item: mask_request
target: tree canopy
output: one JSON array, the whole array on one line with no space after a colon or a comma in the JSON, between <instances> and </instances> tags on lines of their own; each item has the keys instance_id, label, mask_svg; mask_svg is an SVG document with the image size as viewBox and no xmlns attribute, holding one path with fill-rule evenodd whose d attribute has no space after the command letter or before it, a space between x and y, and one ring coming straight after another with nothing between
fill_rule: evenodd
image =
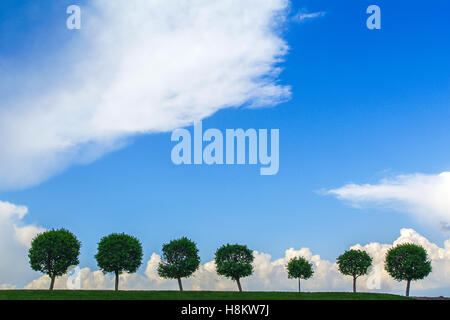
<instances>
[{"instance_id":1,"label":"tree canopy","mask_svg":"<svg viewBox=\"0 0 450 320\"><path fill-rule=\"evenodd\" d=\"M303 257L297 257L290 259L290 260L287 265L288 277L288 278L293 279L298 279L299 291L300 293L301 289L300 284L300 279L307 279L311 278L314 272L313 269L312 263L307 260Z\"/></svg>"},{"instance_id":2,"label":"tree canopy","mask_svg":"<svg viewBox=\"0 0 450 320\"><path fill-rule=\"evenodd\" d=\"M78 257L80 252L81 243L71 232L65 229L54 230L53 229L37 235L32 241L31 246L28 253L30 265L33 270L42 272L48 275L51 279L50 286L50 290L53 290L56 277L61 276L66 273L69 267L74 265L78 265L79 261Z\"/></svg>"},{"instance_id":3,"label":"tree canopy","mask_svg":"<svg viewBox=\"0 0 450 320\"><path fill-rule=\"evenodd\" d=\"M338 257L337 262L339 270L342 274L352 276L353 278L353 292L356 292L356 281L358 277L367 274L370 266L372 265L372 259L365 251L352 249L346 252Z\"/></svg>"},{"instance_id":4,"label":"tree canopy","mask_svg":"<svg viewBox=\"0 0 450 320\"><path fill-rule=\"evenodd\" d=\"M407 281L406 296L409 296L410 286L410 282L414 280L419 280L424 278L430 274L432 270L431 262L428 258L428 255L426 251L422 246L409 243L405 243L392 248L386 253L385 269L392 277L398 281Z\"/></svg>"},{"instance_id":5,"label":"tree canopy","mask_svg":"<svg viewBox=\"0 0 450 320\"><path fill-rule=\"evenodd\" d=\"M120 234L114 233L102 238L98 245L98 251L95 256L99 268L105 273L109 273L111 272L115 274L115 290L118 290L119 282L119 275L124 272L133 273L139 268L142 262L143 251L140 241L135 237L122 233Z\"/></svg>"},{"instance_id":6,"label":"tree canopy","mask_svg":"<svg viewBox=\"0 0 450 320\"><path fill-rule=\"evenodd\" d=\"M219 275L222 275L236 281L238 286L239 291L242 291L242 287L240 281L241 278L249 276L253 273L253 266L252 264L254 259L253 252L244 245L237 245L239 244L232 245L228 244L221 247L216 251L215 258L216 270Z\"/></svg>"},{"instance_id":7,"label":"tree canopy","mask_svg":"<svg viewBox=\"0 0 450 320\"><path fill-rule=\"evenodd\" d=\"M195 243L184 236L183 238L175 240L163 245L162 252L162 259L158 267L158 273L161 277L171 279L177 279L181 292L183 289L181 278L189 277L199 268L200 262L199 251Z\"/></svg>"}]
</instances>

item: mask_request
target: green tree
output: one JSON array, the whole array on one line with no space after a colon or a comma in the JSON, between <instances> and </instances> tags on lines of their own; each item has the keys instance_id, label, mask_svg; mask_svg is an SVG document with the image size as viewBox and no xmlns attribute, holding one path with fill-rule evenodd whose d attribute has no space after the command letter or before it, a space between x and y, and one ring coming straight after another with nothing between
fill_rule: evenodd
<instances>
[{"instance_id":1,"label":"green tree","mask_svg":"<svg viewBox=\"0 0 450 320\"><path fill-rule=\"evenodd\" d=\"M353 292L356 292L356 282L358 277L367 274L368 270L372 263L372 259L365 251L359 250L350 250L345 252L345 253L338 257L337 262L339 270L342 274L352 276L353 278Z\"/></svg>"},{"instance_id":2,"label":"green tree","mask_svg":"<svg viewBox=\"0 0 450 320\"><path fill-rule=\"evenodd\" d=\"M392 248L386 253L385 269L392 277L398 281L407 281L406 292L406 296L409 296L410 284L412 280L419 280L424 278L429 275L432 270L431 263L428 259L427 251L421 246L409 243L404 244Z\"/></svg>"},{"instance_id":3,"label":"green tree","mask_svg":"<svg viewBox=\"0 0 450 320\"><path fill-rule=\"evenodd\" d=\"M223 246L216 251L215 258L216 270L218 274L229 278L233 280L237 283L239 291L242 292L242 289L240 281L241 278L249 276L253 273L253 266L252 264L254 259L253 252L245 246L237 244L233 245L228 244Z\"/></svg>"},{"instance_id":4,"label":"green tree","mask_svg":"<svg viewBox=\"0 0 450 320\"><path fill-rule=\"evenodd\" d=\"M311 263L304 258L302 257L297 257L290 259L290 260L287 265L288 277L288 278L293 279L298 279L298 287L300 293L301 291L301 279L306 279L304 280L311 278L314 272L312 267L312 263Z\"/></svg>"},{"instance_id":5,"label":"green tree","mask_svg":"<svg viewBox=\"0 0 450 320\"><path fill-rule=\"evenodd\" d=\"M105 273L115 273L115 290L117 291L119 287L119 275L124 272L133 273L139 268L142 262L143 251L142 246L139 240L131 235L114 233L102 238L98 245L98 251L95 256L99 268Z\"/></svg>"},{"instance_id":6,"label":"green tree","mask_svg":"<svg viewBox=\"0 0 450 320\"><path fill-rule=\"evenodd\" d=\"M183 291L183 288L181 278L189 277L199 268L200 262L200 258L198 254L199 250L194 242L184 236L183 238L175 240L163 245L162 252L162 260L158 267L158 274L162 277L168 279L177 279L178 281L180 291Z\"/></svg>"},{"instance_id":7,"label":"green tree","mask_svg":"<svg viewBox=\"0 0 450 320\"><path fill-rule=\"evenodd\" d=\"M32 240L31 247L28 253L30 265L33 270L42 272L46 274L51 278L49 290L53 290L56 277L61 276L66 273L69 267L73 265L78 265L79 261L78 257L80 252L81 243L72 233L65 229L53 230L44 232L38 235Z\"/></svg>"}]
</instances>

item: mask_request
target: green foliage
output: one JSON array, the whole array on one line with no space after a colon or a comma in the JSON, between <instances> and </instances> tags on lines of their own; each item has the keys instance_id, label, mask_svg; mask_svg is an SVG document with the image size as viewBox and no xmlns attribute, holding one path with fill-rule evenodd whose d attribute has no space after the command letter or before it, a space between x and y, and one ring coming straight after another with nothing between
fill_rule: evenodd
<instances>
[{"instance_id":1,"label":"green foliage","mask_svg":"<svg viewBox=\"0 0 450 320\"><path fill-rule=\"evenodd\" d=\"M307 279L311 278L314 272L312 267L312 263L311 263L304 258L302 257L295 257L290 260L287 265L288 277L288 278L293 279Z\"/></svg>"},{"instance_id":2,"label":"green foliage","mask_svg":"<svg viewBox=\"0 0 450 320\"><path fill-rule=\"evenodd\" d=\"M234 280L238 280L241 278L249 276L253 273L253 267L252 263L254 259L253 252L245 246L237 244L233 245L228 244L223 246L216 251L215 258L216 270L218 274L229 278Z\"/></svg>"},{"instance_id":3,"label":"green foliage","mask_svg":"<svg viewBox=\"0 0 450 320\"><path fill-rule=\"evenodd\" d=\"M345 252L345 253L338 257L337 262L339 270L342 274L347 275L353 276L355 278L367 274L368 270L372 263L372 259L365 251L359 250L350 250Z\"/></svg>"},{"instance_id":4,"label":"green foliage","mask_svg":"<svg viewBox=\"0 0 450 320\"><path fill-rule=\"evenodd\" d=\"M200 258L198 254L199 250L194 242L184 236L183 238L175 240L163 245L162 252L162 260L158 267L158 273L161 277L171 279L178 279L191 276L199 267L200 263Z\"/></svg>"},{"instance_id":5,"label":"green foliage","mask_svg":"<svg viewBox=\"0 0 450 320\"><path fill-rule=\"evenodd\" d=\"M393 278L399 281L406 280L417 280L425 278L432 270L431 263L428 259L427 251L421 246L409 243L405 244L402 244L390 249L386 254L385 269Z\"/></svg>"},{"instance_id":6,"label":"green foliage","mask_svg":"<svg viewBox=\"0 0 450 320\"><path fill-rule=\"evenodd\" d=\"M114 272L116 275L125 272L134 273L138 269L142 262L143 251L142 250L142 245L138 239L130 235L113 233L102 238L98 245L98 251L95 256L99 268L105 273Z\"/></svg>"},{"instance_id":7,"label":"green foliage","mask_svg":"<svg viewBox=\"0 0 450 320\"><path fill-rule=\"evenodd\" d=\"M65 274L70 266L79 264L78 256L79 256L81 244L72 233L65 229L53 230L44 232L36 236L32 241L28 256L31 267L33 270L42 272L48 275L52 278Z\"/></svg>"}]
</instances>

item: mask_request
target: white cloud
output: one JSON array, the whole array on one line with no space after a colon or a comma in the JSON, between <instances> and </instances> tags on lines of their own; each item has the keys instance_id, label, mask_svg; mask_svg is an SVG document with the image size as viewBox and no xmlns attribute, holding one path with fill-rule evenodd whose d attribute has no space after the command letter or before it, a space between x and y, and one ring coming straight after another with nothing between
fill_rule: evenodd
<instances>
[{"instance_id":1,"label":"white cloud","mask_svg":"<svg viewBox=\"0 0 450 320\"><path fill-rule=\"evenodd\" d=\"M270 254L255 251L255 271L253 275L242 280L244 290L281 291L297 291L297 284L295 280L288 279L285 266L291 257L302 256L313 262L315 272L312 278L302 283L303 291L351 291L352 281L350 277L345 277L338 272L336 263L323 259L318 255L313 254L307 247L297 250L291 248L286 250L283 258L273 260ZM388 249L400 243L410 242L423 245L432 260L433 273L424 280L413 282L412 287L412 294L427 294L427 291L433 290L433 294L445 292L449 293L450 285L450 240L446 241L443 248L432 243L412 229L402 229L399 238L391 244L370 243L366 245L355 245L350 248L366 250L374 259L374 270L379 269L380 289L372 289L367 286L367 281L373 274L358 279L358 287L360 291L374 292L387 292L403 294L405 284L393 280L384 270L384 258ZM153 254L147 263L144 274L126 274L121 276L120 285L122 289L149 290L177 290L177 281L161 279L157 274L157 266L160 260L160 255ZM184 279L183 283L186 290L236 290L236 284L232 281L217 275L215 269L214 260L202 265L192 278ZM114 285L112 277L99 271L91 271L88 267L81 270L82 289L112 289ZM30 289L48 288L49 280L46 275L25 286ZM62 277L56 281L56 288L66 288L67 277Z\"/></svg>"},{"instance_id":2,"label":"white cloud","mask_svg":"<svg viewBox=\"0 0 450 320\"><path fill-rule=\"evenodd\" d=\"M435 224L440 224L445 228L450 221L450 172L443 172L437 175L416 174L406 175L401 175L391 179L383 179L377 184L348 184L340 188L330 190L326 193L333 195L342 200L347 201L356 206L373 205L388 207L400 211L410 213L422 220Z\"/></svg>"},{"instance_id":3,"label":"white cloud","mask_svg":"<svg viewBox=\"0 0 450 320\"><path fill-rule=\"evenodd\" d=\"M301 11L299 11L292 19L293 21L301 23L301 22L305 22L307 20L313 19L325 16L326 14L327 13L323 11L315 12L310 13L303 10Z\"/></svg>"},{"instance_id":4,"label":"white cloud","mask_svg":"<svg viewBox=\"0 0 450 320\"><path fill-rule=\"evenodd\" d=\"M37 184L72 164L90 162L106 153L121 147L129 137L138 134L167 131L209 116L220 109L245 105L253 107L274 105L289 98L291 88L277 84L278 64L287 52L288 46L278 33L279 26L284 22L289 0L215 0L172 0L133 0L96 0L82 9L83 26L71 44L50 59L55 64L49 65L44 61L34 61L34 73L25 73L12 69L7 60L2 58L1 78L10 80L0 87L1 104L0 118L0 188L17 188Z\"/></svg>"},{"instance_id":5,"label":"white cloud","mask_svg":"<svg viewBox=\"0 0 450 320\"><path fill-rule=\"evenodd\" d=\"M0 201L0 283L4 284L1 288L9 288L18 285L24 285L38 274L30 270L28 262L28 251L32 238L39 233L43 232L45 229L34 225L24 224L22 220L28 212L27 208L23 206L19 206L6 202Z\"/></svg>"}]
</instances>

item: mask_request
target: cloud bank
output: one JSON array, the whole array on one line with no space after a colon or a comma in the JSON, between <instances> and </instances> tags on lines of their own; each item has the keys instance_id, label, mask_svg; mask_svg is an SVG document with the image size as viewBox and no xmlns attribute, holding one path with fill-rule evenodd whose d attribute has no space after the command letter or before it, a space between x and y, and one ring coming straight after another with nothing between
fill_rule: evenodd
<instances>
[{"instance_id":1,"label":"cloud bank","mask_svg":"<svg viewBox=\"0 0 450 320\"><path fill-rule=\"evenodd\" d=\"M330 190L326 193L336 196L339 199L346 201L355 206L373 205L391 208L403 212L410 213L422 221L438 225L441 225L442 229L447 229L450 221L450 172L443 172L437 175L415 174L398 176L391 179L383 179L377 184L348 184L340 188Z\"/></svg>"},{"instance_id":2,"label":"cloud bank","mask_svg":"<svg viewBox=\"0 0 450 320\"><path fill-rule=\"evenodd\" d=\"M22 285L36 277L37 273L31 271L28 265L28 251L32 238L39 233L44 231L45 229L32 224L26 224L22 221L24 217L28 212L27 207L19 206L6 202L0 201L0 288L11 288L17 285Z\"/></svg>"},{"instance_id":3,"label":"cloud bank","mask_svg":"<svg viewBox=\"0 0 450 320\"><path fill-rule=\"evenodd\" d=\"M91 162L106 153L121 147L129 137L139 134L169 131L209 116L223 108L246 106L250 107L273 106L290 98L290 87L278 84L279 65L289 48L278 32L285 21L289 4L289 0L215 0L175 0L171 1L123 0L95 0L82 9L83 26L71 44L50 59L56 63L39 67L39 61L34 62L34 71L29 73L13 70L2 56L1 78L9 81L0 86L0 151L0 189L25 187L39 183L72 164ZM29 90L11 90L11 88L24 88Z\"/></svg>"},{"instance_id":4,"label":"cloud bank","mask_svg":"<svg viewBox=\"0 0 450 320\"><path fill-rule=\"evenodd\" d=\"M358 244L350 248L366 250L373 259L373 269L370 275L358 278L358 287L360 291L375 292L388 292L400 294L404 293L405 283L395 281L384 270L384 258L387 251L394 245L410 242L422 245L427 251L432 261L433 272L424 280L413 282L412 287L412 294L419 292L422 296L428 291L449 293L450 287L450 240L446 241L443 248L431 242L412 229L402 229L398 238L391 244L371 243L364 245ZM336 263L321 258L320 255L314 254L307 248L296 249L292 248L286 250L283 258L277 259L272 259L271 255L261 252L255 251L255 271L253 275L242 280L243 285L245 290L275 291L298 291L298 283L294 280L288 279L285 267L289 259L301 255L312 262L315 272L312 278L302 282L303 291L352 291L352 278L341 275L338 271ZM176 281L162 279L157 274L157 266L160 260L160 256L154 253L147 263L144 274L125 274L121 276L120 285L122 289L131 290L178 290ZM236 284L232 281L217 275L215 271L214 260L201 265L200 269L191 278L183 280L185 290L236 290ZM115 280L109 275L105 275L100 271L93 271L88 268L82 268L81 273L81 289L113 289ZM26 289L46 289L50 285L48 276L43 276L27 284ZM62 289L66 288L67 275L56 280L56 288Z\"/></svg>"}]
</instances>

